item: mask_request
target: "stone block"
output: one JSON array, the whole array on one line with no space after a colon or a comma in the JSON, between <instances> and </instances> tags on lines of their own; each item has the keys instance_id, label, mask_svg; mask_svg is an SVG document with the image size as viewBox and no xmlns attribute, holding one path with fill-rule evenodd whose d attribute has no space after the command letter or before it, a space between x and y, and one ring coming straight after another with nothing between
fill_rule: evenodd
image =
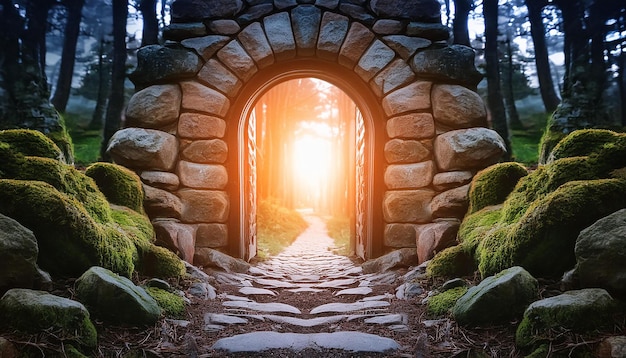
<instances>
[{"instance_id":1,"label":"stone block","mask_svg":"<svg viewBox=\"0 0 626 358\"><path fill-rule=\"evenodd\" d=\"M416 189L425 187L431 184L434 173L434 166L432 160L419 163L403 164L396 164L390 165L385 169L384 180L388 189Z\"/></svg>"},{"instance_id":2,"label":"stone block","mask_svg":"<svg viewBox=\"0 0 626 358\"><path fill-rule=\"evenodd\" d=\"M469 193L470 184L466 184L466 185L456 188L448 190L435 196L432 201L431 206L433 217L438 218L461 218L466 214L469 204L468 191Z\"/></svg>"},{"instance_id":3,"label":"stone block","mask_svg":"<svg viewBox=\"0 0 626 358\"><path fill-rule=\"evenodd\" d=\"M156 239L156 244L167 248L178 255L182 259L192 264L195 251L195 237L196 227L193 225L179 223L179 221L158 219L152 222L155 231Z\"/></svg>"},{"instance_id":4,"label":"stone block","mask_svg":"<svg viewBox=\"0 0 626 358\"><path fill-rule=\"evenodd\" d=\"M245 82L249 80L254 74L258 72L258 69L253 59L251 58L238 41L232 40L217 52L217 57L235 74Z\"/></svg>"},{"instance_id":5,"label":"stone block","mask_svg":"<svg viewBox=\"0 0 626 358\"><path fill-rule=\"evenodd\" d=\"M383 203L383 210L384 220L388 223L425 223L431 221L432 215L430 208L430 203L435 194L433 191L420 189L421 190L409 190L387 191L384 196Z\"/></svg>"},{"instance_id":6,"label":"stone block","mask_svg":"<svg viewBox=\"0 0 626 358\"><path fill-rule=\"evenodd\" d=\"M225 167L221 165L209 164L201 164L184 161L180 161L178 168L178 174L181 184L184 186L197 189L224 189L228 181L228 175Z\"/></svg>"},{"instance_id":7,"label":"stone block","mask_svg":"<svg viewBox=\"0 0 626 358\"><path fill-rule=\"evenodd\" d=\"M198 79L223 93L229 97L235 97L241 88L242 87L242 83L237 76L228 69L220 62L214 59L209 59L201 69L198 74Z\"/></svg>"},{"instance_id":8,"label":"stone block","mask_svg":"<svg viewBox=\"0 0 626 358\"><path fill-rule=\"evenodd\" d=\"M451 131L440 135L436 138L434 147L436 161L440 170L444 171L467 170L484 168L497 162L502 156L507 151L503 139L495 131L485 128L471 128Z\"/></svg>"},{"instance_id":9,"label":"stone block","mask_svg":"<svg viewBox=\"0 0 626 358\"><path fill-rule=\"evenodd\" d=\"M360 59L357 64L355 71L363 80L367 82L371 79L391 62L395 56L395 52L379 40L375 40L372 44L366 51Z\"/></svg>"},{"instance_id":10,"label":"stone block","mask_svg":"<svg viewBox=\"0 0 626 358\"><path fill-rule=\"evenodd\" d=\"M375 14L383 18L399 18L408 19L416 21L420 20L426 22L441 22L440 6L441 6L437 0L370 0L370 7Z\"/></svg>"},{"instance_id":11,"label":"stone block","mask_svg":"<svg viewBox=\"0 0 626 358\"><path fill-rule=\"evenodd\" d=\"M341 13L343 13L347 15L351 18L365 24L369 26L373 25L376 19L364 6L350 3L346 2L342 2L339 7Z\"/></svg>"},{"instance_id":12,"label":"stone block","mask_svg":"<svg viewBox=\"0 0 626 358\"><path fill-rule=\"evenodd\" d=\"M237 21L243 26L247 25L253 22L260 20L267 15L272 13L274 11L274 7L272 3L258 3L251 6L237 18Z\"/></svg>"},{"instance_id":13,"label":"stone block","mask_svg":"<svg viewBox=\"0 0 626 358\"><path fill-rule=\"evenodd\" d=\"M165 218L180 218L182 213L183 207L182 203L178 197L170 192L152 187L144 184L143 187L145 195L144 200L144 207L148 215L152 218L162 217Z\"/></svg>"},{"instance_id":14,"label":"stone block","mask_svg":"<svg viewBox=\"0 0 626 358\"><path fill-rule=\"evenodd\" d=\"M208 34L206 27L203 22L192 22L190 23L173 23L164 27L163 30L163 38L166 40L179 41L179 42L185 39L204 36Z\"/></svg>"},{"instance_id":15,"label":"stone block","mask_svg":"<svg viewBox=\"0 0 626 358\"><path fill-rule=\"evenodd\" d=\"M448 247L453 246L456 242L456 237L460 224L460 220L447 220L426 224L419 227L417 237L417 252L419 264L429 260L438 252Z\"/></svg>"},{"instance_id":16,"label":"stone block","mask_svg":"<svg viewBox=\"0 0 626 358\"><path fill-rule=\"evenodd\" d=\"M274 55L271 47L259 22L255 22L244 28L238 36L238 38L242 45L250 56L252 57L259 68L264 68L274 63Z\"/></svg>"},{"instance_id":17,"label":"stone block","mask_svg":"<svg viewBox=\"0 0 626 358\"><path fill-rule=\"evenodd\" d=\"M193 49L206 61L213 57L214 54L220 49L228 42L230 38L226 36L218 35L211 35L207 36L187 39L181 41L181 43L185 48Z\"/></svg>"},{"instance_id":18,"label":"stone block","mask_svg":"<svg viewBox=\"0 0 626 358\"><path fill-rule=\"evenodd\" d=\"M296 6L299 3L303 3L305 2L294 0L274 0L274 5L280 10L290 7Z\"/></svg>"},{"instance_id":19,"label":"stone block","mask_svg":"<svg viewBox=\"0 0 626 358\"><path fill-rule=\"evenodd\" d=\"M415 163L424 161L431 156L431 151L419 141L413 140L392 139L385 144L384 152L385 158L389 164L402 163Z\"/></svg>"},{"instance_id":20,"label":"stone block","mask_svg":"<svg viewBox=\"0 0 626 358\"><path fill-rule=\"evenodd\" d=\"M322 7L328 9L335 9L338 7L339 1L340 0L316 0L315 3L316 6Z\"/></svg>"},{"instance_id":21,"label":"stone block","mask_svg":"<svg viewBox=\"0 0 626 358\"><path fill-rule=\"evenodd\" d=\"M183 211L181 217L181 221L187 223L222 223L226 222L230 208L230 204L228 194L223 191L188 189L184 189L177 192L183 204Z\"/></svg>"},{"instance_id":22,"label":"stone block","mask_svg":"<svg viewBox=\"0 0 626 358\"><path fill-rule=\"evenodd\" d=\"M406 62L400 59L396 59L375 76L371 83L371 86L378 96L381 96L410 83L416 78L411 68L406 63Z\"/></svg>"},{"instance_id":23,"label":"stone block","mask_svg":"<svg viewBox=\"0 0 626 358\"><path fill-rule=\"evenodd\" d=\"M267 37L271 47L277 60L284 60L294 58L296 55L296 46L291 24L290 17L287 12L282 12L265 17L263 20Z\"/></svg>"},{"instance_id":24,"label":"stone block","mask_svg":"<svg viewBox=\"0 0 626 358\"><path fill-rule=\"evenodd\" d=\"M175 0L171 6L171 13L173 22L187 22L219 17L232 17L241 11L243 7L243 0L213 0L209 1L201 0Z\"/></svg>"},{"instance_id":25,"label":"stone block","mask_svg":"<svg viewBox=\"0 0 626 358\"><path fill-rule=\"evenodd\" d=\"M430 94L432 83L427 81L418 81L392 92L383 98L382 105L385 112L388 116L393 116L407 112L413 111L430 109L431 105L431 98Z\"/></svg>"},{"instance_id":26,"label":"stone block","mask_svg":"<svg viewBox=\"0 0 626 358\"><path fill-rule=\"evenodd\" d=\"M184 109L200 111L205 113L224 117L230 107L230 101L225 95L213 89L207 87L197 82L185 81L181 83L182 93L183 91L182 106Z\"/></svg>"},{"instance_id":27,"label":"stone block","mask_svg":"<svg viewBox=\"0 0 626 358\"><path fill-rule=\"evenodd\" d=\"M211 223L207 224L198 224L196 232L196 247L206 247L215 248L224 247L228 245L228 226L224 224Z\"/></svg>"},{"instance_id":28,"label":"stone block","mask_svg":"<svg viewBox=\"0 0 626 358\"><path fill-rule=\"evenodd\" d=\"M436 121L449 128L458 129L476 127L487 127L487 114L485 105L480 97L477 93L459 85L453 85L442 84L433 86L432 95L433 114Z\"/></svg>"},{"instance_id":29,"label":"stone block","mask_svg":"<svg viewBox=\"0 0 626 358\"><path fill-rule=\"evenodd\" d=\"M208 26L210 31L215 34L230 35L236 34L240 30L240 26L235 20L229 19L218 19L210 22Z\"/></svg>"},{"instance_id":30,"label":"stone block","mask_svg":"<svg viewBox=\"0 0 626 358\"><path fill-rule=\"evenodd\" d=\"M195 139L224 138L226 128L226 124L224 120L220 118L196 113L182 113L179 118L177 135L183 138Z\"/></svg>"},{"instance_id":31,"label":"stone block","mask_svg":"<svg viewBox=\"0 0 626 358\"><path fill-rule=\"evenodd\" d=\"M158 129L177 121L180 111L180 104L182 95L180 89L177 85L153 85L137 92L130 98L126 111L127 126L134 127Z\"/></svg>"},{"instance_id":32,"label":"stone block","mask_svg":"<svg viewBox=\"0 0 626 358\"><path fill-rule=\"evenodd\" d=\"M185 160L197 163L218 163L222 164L226 161L228 153L227 143L219 139L213 139L211 140L201 140L193 141L183 147L181 157Z\"/></svg>"},{"instance_id":33,"label":"stone block","mask_svg":"<svg viewBox=\"0 0 626 358\"><path fill-rule=\"evenodd\" d=\"M106 150L116 163L134 169L148 169L170 171L174 166L178 152L178 143L176 138L172 135L158 130L137 128L126 128L116 132L112 137Z\"/></svg>"},{"instance_id":34,"label":"stone block","mask_svg":"<svg viewBox=\"0 0 626 358\"><path fill-rule=\"evenodd\" d=\"M330 60L335 60L339 53L343 42L348 32L349 22L347 17L331 12L325 12L321 21L321 26L317 43L317 55L322 58Z\"/></svg>"},{"instance_id":35,"label":"stone block","mask_svg":"<svg viewBox=\"0 0 626 358\"><path fill-rule=\"evenodd\" d=\"M305 56L312 56L315 54L316 44L319 32L321 17L321 10L313 5L301 5L292 10L291 17L294 35L297 46L298 55Z\"/></svg>"},{"instance_id":36,"label":"stone block","mask_svg":"<svg viewBox=\"0 0 626 358\"><path fill-rule=\"evenodd\" d=\"M406 34L409 36L419 37L428 39L434 42L437 41L444 41L450 38L451 29L444 25L440 22L429 23L423 22L411 22L407 25Z\"/></svg>"},{"instance_id":37,"label":"stone block","mask_svg":"<svg viewBox=\"0 0 626 358\"><path fill-rule=\"evenodd\" d=\"M384 238L384 246L396 248L409 247L416 247L416 241L417 229L419 225L411 224L403 224L393 223L385 225Z\"/></svg>"},{"instance_id":38,"label":"stone block","mask_svg":"<svg viewBox=\"0 0 626 358\"><path fill-rule=\"evenodd\" d=\"M390 118L387 122L386 127L387 135L391 138L420 139L427 139L435 137L435 130L434 119L430 113L411 113Z\"/></svg>"},{"instance_id":39,"label":"stone block","mask_svg":"<svg viewBox=\"0 0 626 358\"><path fill-rule=\"evenodd\" d=\"M171 48L158 45L150 45L140 48L137 52L137 66L135 70L129 77L136 85L149 84L171 80L179 80L185 78L191 78L195 76L202 64L197 54L185 48Z\"/></svg>"},{"instance_id":40,"label":"stone block","mask_svg":"<svg viewBox=\"0 0 626 358\"><path fill-rule=\"evenodd\" d=\"M403 27L403 23L401 21L389 19L378 19L374 24L372 28L375 33L382 35L387 35L396 34L402 32Z\"/></svg>"},{"instance_id":41,"label":"stone block","mask_svg":"<svg viewBox=\"0 0 626 358\"><path fill-rule=\"evenodd\" d=\"M417 50L429 47L433 42L429 40L424 38L415 37L411 37L403 35L391 35L383 37L384 42L398 54L405 61L415 54Z\"/></svg>"},{"instance_id":42,"label":"stone block","mask_svg":"<svg viewBox=\"0 0 626 358\"><path fill-rule=\"evenodd\" d=\"M143 183L147 184L149 186L168 191L173 191L179 188L180 182L178 176L174 174L169 172L157 171L151 171L147 170L140 173L140 177Z\"/></svg>"},{"instance_id":43,"label":"stone block","mask_svg":"<svg viewBox=\"0 0 626 358\"><path fill-rule=\"evenodd\" d=\"M339 51L339 58L338 60L341 65L352 69L356 64L374 39L375 37L374 33L362 24L357 22L353 22L345 38L345 40Z\"/></svg>"},{"instance_id":44,"label":"stone block","mask_svg":"<svg viewBox=\"0 0 626 358\"><path fill-rule=\"evenodd\" d=\"M426 49L416 53L411 62L411 66L418 77L429 78L442 82L460 84L471 88L475 88L482 78L482 74L477 71L474 64L475 55L474 50L468 47L460 45L445 46L447 47Z\"/></svg>"},{"instance_id":45,"label":"stone block","mask_svg":"<svg viewBox=\"0 0 626 358\"><path fill-rule=\"evenodd\" d=\"M471 182L474 174L470 171L452 171L450 172L445 172L436 174L433 179L433 186L436 190L440 191L444 191L458 187L462 186Z\"/></svg>"}]
</instances>

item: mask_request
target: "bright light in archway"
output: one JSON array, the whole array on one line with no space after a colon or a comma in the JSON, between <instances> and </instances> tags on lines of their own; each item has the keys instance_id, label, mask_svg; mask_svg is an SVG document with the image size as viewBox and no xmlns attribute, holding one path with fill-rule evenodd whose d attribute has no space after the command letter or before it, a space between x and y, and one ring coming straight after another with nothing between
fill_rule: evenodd
<instances>
[{"instance_id":1,"label":"bright light in archway","mask_svg":"<svg viewBox=\"0 0 626 358\"><path fill-rule=\"evenodd\" d=\"M328 182L332 174L332 170L331 143L329 139L314 133L304 133L296 136L294 144L293 165L294 175L296 179L295 185L299 188L301 193L310 200L316 200L321 194L324 184Z\"/></svg>"}]
</instances>

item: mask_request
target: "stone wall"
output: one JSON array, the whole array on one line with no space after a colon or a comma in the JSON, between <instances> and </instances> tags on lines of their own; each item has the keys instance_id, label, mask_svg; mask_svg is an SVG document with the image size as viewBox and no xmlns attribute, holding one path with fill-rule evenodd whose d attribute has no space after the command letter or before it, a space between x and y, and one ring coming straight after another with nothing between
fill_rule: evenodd
<instances>
[{"instance_id":1,"label":"stone wall","mask_svg":"<svg viewBox=\"0 0 626 358\"><path fill-rule=\"evenodd\" d=\"M229 227L229 217L240 214L231 209L238 185L229 184L229 166L236 167L238 144L228 140L228 132L237 130L242 116L233 107L243 89L268 72L299 59L309 59L351 74L365 85L377 101L366 105L378 108L385 118L375 118L372 129L386 132L386 142L373 148L386 162L381 176L385 190L376 206L382 207L384 238L376 237L386 249L416 246L421 262L454 240L459 223L466 210L468 185L476 171L497 161L504 152L503 140L493 131L487 128L487 117L483 101L473 90L481 77L474 67L474 52L467 47L447 44L449 29L440 23L439 3L434 0L176 0L172 6L172 23L164 30L165 44L145 47L138 51L138 68L131 76L138 90L128 103L126 128L117 132L110 142L109 151L116 162L137 171L145 185L147 211L155 225L158 241L191 262L196 247L226 249L238 245L232 240L239 240L238 227Z\"/></svg>"}]
</instances>

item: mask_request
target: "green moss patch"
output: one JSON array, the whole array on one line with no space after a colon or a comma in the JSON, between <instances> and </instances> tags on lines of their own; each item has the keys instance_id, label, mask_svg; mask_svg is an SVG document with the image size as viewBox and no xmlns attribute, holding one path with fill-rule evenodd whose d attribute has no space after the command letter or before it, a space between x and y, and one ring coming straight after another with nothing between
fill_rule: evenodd
<instances>
[{"instance_id":1,"label":"green moss patch","mask_svg":"<svg viewBox=\"0 0 626 358\"><path fill-rule=\"evenodd\" d=\"M427 275L432 278L449 278L465 276L473 273L476 269L476 265L471 253L467 251L463 245L457 245L443 250L434 257L429 264L426 271Z\"/></svg>"},{"instance_id":2,"label":"green moss patch","mask_svg":"<svg viewBox=\"0 0 626 358\"><path fill-rule=\"evenodd\" d=\"M4 142L8 144L16 151L21 153L26 156L34 156L60 160L63 156L61 149L50 139L40 132L33 130L16 129L12 130L6 130L0 131L0 142Z\"/></svg>"},{"instance_id":3,"label":"green moss patch","mask_svg":"<svg viewBox=\"0 0 626 358\"><path fill-rule=\"evenodd\" d=\"M433 296L428 300L427 307L427 313L432 316L440 316L448 314L458 299L466 293L469 287L457 287L440 293Z\"/></svg>"},{"instance_id":4,"label":"green moss patch","mask_svg":"<svg viewBox=\"0 0 626 358\"><path fill-rule=\"evenodd\" d=\"M473 213L488 206L496 205L502 203L512 191L519 180L528 174L526 168L519 163L511 162L501 163L489 167L477 173L472 182L469 193L469 197L470 203L468 213Z\"/></svg>"},{"instance_id":5,"label":"green moss patch","mask_svg":"<svg viewBox=\"0 0 626 358\"><path fill-rule=\"evenodd\" d=\"M180 318L184 316L185 310L185 303L182 297L171 292L155 287L147 287L145 289L147 293L155 299L165 315L165 316L175 318Z\"/></svg>"},{"instance_id":6,"label":"green moss patch","mask_svg":"<svg viewBox=\"0 0 626 358\"><path fill-rule=\"evenodd\" d=\"M598 151L607 143L613 142L620 135L615 132L607 130L597 129L586 129L576 131L566 137L557 144L552 151L549 160L552 161L568 157L588 156Z\"/></svg>"},{"instance_id":7,"label":"green moss patch","mask_svg":"<svg viewBox=\"0 0 626 358\"><path fill-rule=\"evenodd\" d=\"M137 246L139 253L139 271L145 275L164 279L181 277L185 275L186 271L185 265L182 260L171 251L167 249L150 243L151 244L142 244Z\"/></svg>"},{"instance_id":8,"label":"green moss patch","mask_svg":"<svg viewBox=\"0 0 626 358\"><path fill-rule=\"evenodd\" d=\"M140 179L135 173L124 167L115 164L102 162L93 164L86 169L85 174L89 177L93 179L100 190L112 204L120 205L128 207L138 212L143 212L143 202L144 194Z\"/></svg>"}]
</instances>

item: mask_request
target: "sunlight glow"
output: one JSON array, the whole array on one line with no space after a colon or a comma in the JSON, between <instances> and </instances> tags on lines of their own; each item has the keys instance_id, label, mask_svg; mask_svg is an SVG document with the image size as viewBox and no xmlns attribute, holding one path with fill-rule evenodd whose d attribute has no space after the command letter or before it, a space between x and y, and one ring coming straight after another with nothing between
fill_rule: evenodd
<instances>
[{"instance_id":1,"label":"sunlight glow","mask_svg":"<svg viewBox=\"0 0 626 358\"><path fill-rule=\"evenodd\" d=\"M319 200L324 183L328 181L331 177L332 173L331 167L332 163L331 150L331 145L330 141L319 134L305 133L297 136L294 145L293 166L294 175L299 192L303 201L307 202Z\"/></svg>"}]
</instances>

